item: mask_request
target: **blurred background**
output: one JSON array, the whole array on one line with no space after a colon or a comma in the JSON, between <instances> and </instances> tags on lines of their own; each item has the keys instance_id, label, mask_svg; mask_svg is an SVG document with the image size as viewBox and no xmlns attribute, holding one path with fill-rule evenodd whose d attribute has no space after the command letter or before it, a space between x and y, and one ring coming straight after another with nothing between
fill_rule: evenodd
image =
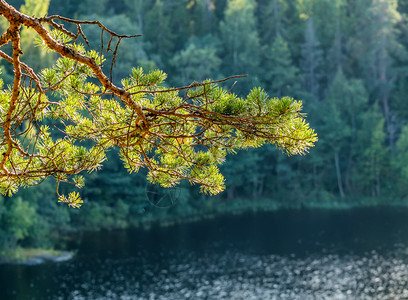
<instances>
[{"instance_id":1,"label":"blurred background","mask_svg":"<svg viewBox=\"0 0 408 300\"><path fill-rule=\"evenodd\" d=\"M37 187L23 190L12 198L0 198L0 252L4 258L25 248L77 248L82 232L122 229L122 236L130 228L149 228L159 236L163 226L200 221L215 229L222 218L228 224L227 236L233 236L249 218L257 224L248 236L265 229L268 236L280 237L272 248L262 245L255 252L270 249L274 255L305 255L322 242L329 253L344 250L364 253L397 245L399 255L386 253L405 267L399 273L393 268L390 272L407 279L405 243L408 232L407 213L408 194L408 2L404 0L91 0L28 0L7 2L29 15L57 14L71 18L100 21L109 28L120 34L143 34L140 38L121 41L112 76L117 83L129 73L132 67L141 66L147 71L159 68L168 73L168 86L182 86L209 78L220 79L231 75L248 74L247 78L224 83L235 93L244 96L254 87L261 86L272 97L289 96L303 101L308 120L319 136L319 141L307 156L289 157L270 146L231 155L221 168L226 180L226 190L218 196L210 197L200 194L196 188L184 183L174 189L163 190L148 183L143 172L128 175L114 152L100 171L86 176L86 185L81 194L86 203L78 210L58 205L55 193L55 182L47 181ZM380 299L406 297L408 293L396 280L394 289L389 277L382 285L370 277L368 285L339 288L341 294L320 294L323 299ZM22 32L23 61L38 70L52 64L56 58L36 47L33 33L24 28ZM101 32L98 27L84 27L92 48L101 49ZM351 266L388 264L390 260L375 260L377 253L369 255L373 261L345 259ZM0 60L2 77L6 84L12 82L13 71L9 63ZM279 294L248 294L256 299L296 299L296 292L287 298ZM296 279L296 271L313 262L292 259L293 273L287 274ZM197 234L196 224L171 230ZM346 264L344 258L321 256L340 265ZM281 253L274 246L285 245L287 241L294 242ZM315 299L317 294L303 292L301 299ZM89 298L94 299L111 299L102 292ZM257 219L267 218L265 212L271 212L272 224ZM162 299L191 299L183 294ZM88 299L80 293L73 295L71 290L72 299ZM241 238L229 240L224 236L220 238L232 245ZM241 299L238 294L227 294L226 299ZM305 239L311 241L312 248L300 245ZM288 231L268 232L280 226ZM228 218L240 213L239 222ZM312 230L305 232L299 229L311 225ZM330 266L325 272L336 272L336 267ZM113 57L110 52L105 54L108 63ZM203 299L211 295L202 290ZM339 237L336 241L328 239L332 235ZM137 236L148 234L140 229ZM219 293L213 299L224 299ZM174 246L169 240L165 248ZM323 286L319 280L314 286ZM192 284L206 285L200 281ZM234 252L237 260L242 258Z\"/></svg>"}]
</instances>

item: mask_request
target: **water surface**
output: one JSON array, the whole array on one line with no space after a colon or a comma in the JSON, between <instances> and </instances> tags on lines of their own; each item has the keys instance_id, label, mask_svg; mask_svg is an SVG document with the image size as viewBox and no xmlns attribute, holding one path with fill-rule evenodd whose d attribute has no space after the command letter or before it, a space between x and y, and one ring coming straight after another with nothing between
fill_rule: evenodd
<instances>
[{"instance_id":1,"label":"water surface","mask_svg":"<svg viewBox=\"0 0 408 300\"><path fill-rule=\"evenodd\" d=\"M78 238L77 255L71 261L33 266L0 266L0 299L174 299L394 299L408 299L408 209L375 208L333 211L327 210L310 210L284 211L223 217L216 219L164 228L153 228L149 231L137 230L126 230L83 234Z\"/></svg>"}]
</instances>

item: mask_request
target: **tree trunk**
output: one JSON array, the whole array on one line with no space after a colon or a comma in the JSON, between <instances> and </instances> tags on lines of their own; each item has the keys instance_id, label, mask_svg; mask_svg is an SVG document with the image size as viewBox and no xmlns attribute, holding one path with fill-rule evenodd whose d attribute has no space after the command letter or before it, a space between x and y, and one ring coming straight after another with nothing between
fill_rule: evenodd
<instances>
[{"instance_id":1,"label":"tree trunk","mask_svg":"<svg viewBox=\"0 0 408 300\"><path fill-rule=\"evenodd\" d=\"M275 23L275 34L276 36L280 36L281 32L281 27L279 15L279 5L278 0L274 0L273 5L273 12Z\"/></svg>"},{"instance_id":2,"label":"tree trunk","mask_svg":"<svg viewBox=\"0 0 408 300\"><path fill-rule=\"evenodd\" d=\"M341 199L342 198L344 198L344 193L342 179L340 167L339 162L339 154L336 150L334 157L336 173L337 180L338 186L339 191Z\"/></svg>"},{"instance_id":3,"label":"tree trunk","mask_svg":"<svg viewBox=\"0 0 408 300\"><path fill-rule=\"evenodd\" d=\"M232 185L231 187L227 188L227 200L231 201L234 200L235 197L234 188Z\"/></svg>"}]
</instances>

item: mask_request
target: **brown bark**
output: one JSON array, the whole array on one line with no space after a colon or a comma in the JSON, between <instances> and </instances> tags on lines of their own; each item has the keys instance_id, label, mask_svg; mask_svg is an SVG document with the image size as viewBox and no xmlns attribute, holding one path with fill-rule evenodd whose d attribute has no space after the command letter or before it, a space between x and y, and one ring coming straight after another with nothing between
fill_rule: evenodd
<instances>
[{"instance_id":1,"label":"brown bark","mask_svg":"<svg viewBox=\"0 0 408 300\"><path fill-rule=\"evenodd\" d=\"M60 54L61 56L66 57L90 67L103 86L119 98L123 102L130 107L137 113L137 117L141 122L145 128L148 128L148 123L141 107L134 102L129 92L124 89L117 86L111 82L107 76L103 72L100 66L96 62L94 58L84 55L65 45L60 43L51 37L47 30L42 25L39 18L30 17L18 11L3 0L0 0L0 14L4 16L9 21L10 25L15 24L24 25L35 30L50 49ZM94 24L100 23L98 21ZM82 22L78 22L79 25Z\"/></svg>"}]
</instances>

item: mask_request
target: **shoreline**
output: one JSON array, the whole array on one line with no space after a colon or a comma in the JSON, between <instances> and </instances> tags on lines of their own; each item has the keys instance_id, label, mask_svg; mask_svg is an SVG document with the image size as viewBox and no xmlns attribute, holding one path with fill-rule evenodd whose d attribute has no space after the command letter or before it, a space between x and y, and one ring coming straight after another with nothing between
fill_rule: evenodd
<instances>
[{"instance_id":1,"label":"shoreline","mask_svg":"<svg viewBox=\"0 0 408 300\"><path fill-rule=\"evenodd\" d=\"M239 215L247 213L253 213L272 212L282 210L312 210L316 209L333 210L345 210L371 208L379 208L383 207L394 208L401 208L408 209L408 203L405 201L398 201L391 203L385 201L369 202L371 201L356 203L351 202L349 203L342 201L326 203L322 202L315 202L290 204L284 204L280 202L271 201L267 199L259 200L255 202L251 202L247 200L237 199L234 203L230 203L218 206L209 211L203 211L202 214L187 214L183 216L176 216L168 218L151 218L149 217L145 218L141 217L141 219L129 225L125 228L140 228L148 230L153 226L166 227L181 224L197 222L208 219L215 219L215 218L227 215ZM101 228L97 230L114 230L117 228ZM232 204L231 206L227 204Z\"/></svg>"},{"instance_id":2,"label":"shoreline","mask_svg":"<svg viewBox=\"0 0 408 300\"><path fill-rule=\"evenodd\" d=\"M154 227L161 227L163 228L175 226L182 224L194 223L206 220L213 219L227 215L236 216L248 213L259 213L274 212L282 210L346 210L370 208L379 208L383 207L408 209L407 202L381 203L347 203L341 202L321 203L317 202L313 203L299 203L286 205L266 199L262 199L255 202L250 202L246 200L238 200L233 203L236 205L221 205L203 213L199 214L187 214L183 216L178 215L168 218L141 218L135 222L128 222L127 226L119 228L105 228L101 227L91 230L83 228L76 231L76 234L88 232L98 232L102 230L106 230L127 229L136 228L148 231ZM45 263L54 263L66 261L71 259L75 256L75 251L69 251L49 249L33 248L21 248L21 247L7 253L0 253L0 265L5 264L33 266Z\"/></svg>"},{"instance_id":3,"label":"shoreline","mask_svg":"<svg viewBox=\"0 0 408 300\"><path fill-rule=\"evenodd\" d=\"M73 258L75 254L73 251L65 251L50 249L45 249L35 248L37 249L29 248L18 248L10 253L3 255L0 261L0 265L3 264L8 264L19 265L32 266L41 264L46 263L50 263L61 262L69 260Z\"/></svg>"}]
</instances>

